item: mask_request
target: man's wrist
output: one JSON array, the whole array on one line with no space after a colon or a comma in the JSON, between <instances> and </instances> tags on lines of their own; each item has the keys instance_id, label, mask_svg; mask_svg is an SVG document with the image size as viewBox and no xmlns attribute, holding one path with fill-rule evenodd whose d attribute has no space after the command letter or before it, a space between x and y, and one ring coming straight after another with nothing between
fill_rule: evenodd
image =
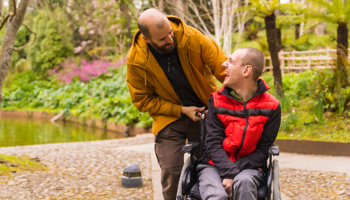
<instances>
[{"instance_id":1,"label":"man's wrist","mask_svg":"<svg viewBox=\"0 0 350 200\"><path fill-rule=\"evenodd\" d=\"M183 106L181 108L181 113L184 114L185 114L185 110L186 108L187 107Z\"/></svg>"}]
</instances>

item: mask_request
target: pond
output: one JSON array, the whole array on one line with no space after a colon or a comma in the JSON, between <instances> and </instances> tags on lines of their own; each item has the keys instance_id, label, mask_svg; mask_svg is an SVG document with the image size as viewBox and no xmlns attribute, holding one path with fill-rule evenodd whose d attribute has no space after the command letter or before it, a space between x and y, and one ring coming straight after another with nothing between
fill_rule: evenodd
<instances>
[{"instance_id":1,"label":"pond","mask_svg":"<svg viewBox=\"0 0 350 200\"><path fill-rule=\"evenodd\" d=\"M48 119L18 118L0 117L0 147L13 146L17 146L38 144L57 143L68 142L89 141L122 138L126 136L122 133L118 133L84 126L78 124L58 122L54 123L50 122Z\"/></svg>"}]
</instances>

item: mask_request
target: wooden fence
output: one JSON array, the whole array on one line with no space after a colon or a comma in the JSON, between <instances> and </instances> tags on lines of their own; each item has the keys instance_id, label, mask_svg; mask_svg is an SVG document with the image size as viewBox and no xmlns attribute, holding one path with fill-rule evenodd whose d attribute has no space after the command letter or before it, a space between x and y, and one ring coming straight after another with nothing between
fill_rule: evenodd
<instances>
[{"instance_id":1,"label":"wooden fence","mask_svg":"<svg viewBox=\"0 0 350 200\"><path fill-rule=\"evenodd\" d=\"M280 65L282 73L297 72L312 69L318 69L331 68L334 66L334 62L336 58L336 49L326 49L324 50L297 51L286 52L280 51L279 53ZM272 70L272 65L271 58L266 56L265 61L266 59L265 66L265 70ZM350 49L347 51L350 52Z\"/></svg>"}]
</instances>

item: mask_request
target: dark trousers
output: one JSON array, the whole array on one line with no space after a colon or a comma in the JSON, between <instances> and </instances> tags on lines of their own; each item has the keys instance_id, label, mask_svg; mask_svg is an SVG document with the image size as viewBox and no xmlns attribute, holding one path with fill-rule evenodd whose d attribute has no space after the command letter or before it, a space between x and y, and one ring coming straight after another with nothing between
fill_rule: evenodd
<instances>
[{"instance_id":1,"label":"dark trousers","mask_svg":"<svg viewBox=\"0 0 350 200\"><path fill-rule=\"evenodd\" d=\"M162 191L164 200L172 200L176 199L177 188L182 167L184 163L184 154L181 150L182 146L186 144L186 141L191 142L200 142L200 121L194 122L186 116L184 116L172 123L167 126L156 135L155 144L155 151L161 170L161 175ZM199 155L199 147L197 153L195 154Z\"/></svg>"}]
</instances>

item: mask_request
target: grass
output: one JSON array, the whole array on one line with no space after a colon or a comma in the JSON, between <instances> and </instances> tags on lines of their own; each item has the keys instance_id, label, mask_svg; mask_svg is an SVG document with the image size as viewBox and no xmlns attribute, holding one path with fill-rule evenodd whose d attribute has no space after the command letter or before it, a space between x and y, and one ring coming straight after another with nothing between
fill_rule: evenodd
<instances>
[{"instance_id":1,"label":"grass","mask_svg":"<svg viewBox=\"0 0 350 200\"><path fill-rule=\"evenodd\" d=\"M20 157L15 156L0 154L0 175L3 176L7 176L13 173L25 171L44 171L48 169L45 165L41 164L39 160L35 158L30 158L30 157L26 155L18 156Z\"/></svg>"},{"instance_id":2,"label":"grass","mask_svg":"<svg viewBox=\"0 0 350 200\"><path fill-rule=\"evenodd\" d=\"M280 102L282 113L281 125L277 139L304 140L318 141L331 142L350 143L350 135L348 134L350 130L350 112L349 108L350 104L345 105L345 109L341 112L333 109L335 111L329 112L332 105L324 105L319 96L315 94L315 87L311 87L312 85L321 84L316 78L319 73L316 71L308 71L300 73L291 73L283 75L284 97L278 98ZM270 93L276 96L274 86L272 73L263 73L263 78L271 88ZM332 101L335 106L337 103L336 99ZM316 90L320 90L317 87Z\"/></svg>"},{"instance_id":3,"label":"grass","mask_svg":"<svg viewBox=\"0 0 350 200\"><path fill-rule=\"evenodd\" d=\"M344 120L334 118L330 119L324 121L322 125L315 123L311 123L309 124L305 123L305 125L296 127L291 130L285 131L287 130L281 130L278 135L277 139L305 140L317 141L332 142L350 143L350 135L349 137L350 123L348 118Z\"/></svg>"},{"instance_id":4,"label":"grass","mask_svg":"<svg viewBox=\"0 0 350 200\"><path fill-rule=\"evenodd\" d=\"M321 118L316 112L315 108L312 108L311 103L312 99L307 98L298 102L291 102L291 104L285 107L291 106L289 109L282 109L282 117L280 130L277 139L304 140L318 141L331 142L350 143L350 137L349 133L350 129L350 119L347 114L343 115L339 115L336 113L332 113L328 112L321 114Z\"/></svg>"}]
</instances>

